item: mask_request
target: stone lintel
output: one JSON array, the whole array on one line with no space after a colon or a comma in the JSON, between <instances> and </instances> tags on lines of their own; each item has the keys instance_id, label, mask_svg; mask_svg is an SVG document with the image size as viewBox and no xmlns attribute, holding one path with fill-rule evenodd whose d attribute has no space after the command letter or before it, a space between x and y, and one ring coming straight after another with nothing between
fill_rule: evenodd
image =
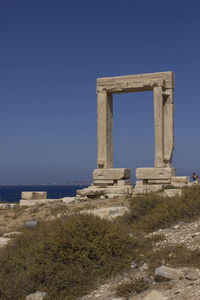
<instances>
[{"instance_id":1,"label":"stone lintel","mask_svg":"<svg viewBox=\"0 0 200 300\"><path fill-rule=\"evenodd\" d=\"M39 192L33 191L23 191L21 194L21 198L24 200L35 200L39 199L37 200L47 199L47 192L43 191Z\"/></svg>"},{"instance_id":2,"label":"stone lintel","mask_svg":"<svg viewBox=\"0 0 200 300\"><path fill-rule=\"evenodd\" d=\"M163 87L163 89L174 89L174 73L170 71L169 72L151 73L134 75L122 76L112 77L98 78L97 81L97 93L104 91L106 91L113 94L116 93L135 92L148 90L153 90L154 87L159 85Z\"/></svg>"},{"instance_id":3,"label":"stone lintel","mask_svg":"<svg viewBox=\"0 0 200 300\"><path fill-rule=\"evenodd\" d=\"M136 178L139 179L157 179L155 180L163 179L167 179L173 177L171 176L175 176L175 168L137 168L136 171Z\"/></svg>"},{"instance_id":4,"label":"stone lintel","mask_svg":"<svg viewBox=\"0 0 200 300\"><path fill-rule=\"evenodd\" d=\"M96 180L114 180L129 179L130 177L130 169L124 168L112 168L108 169L95 169L93 172L93 179Z\"/></svg>"}]
</instances>

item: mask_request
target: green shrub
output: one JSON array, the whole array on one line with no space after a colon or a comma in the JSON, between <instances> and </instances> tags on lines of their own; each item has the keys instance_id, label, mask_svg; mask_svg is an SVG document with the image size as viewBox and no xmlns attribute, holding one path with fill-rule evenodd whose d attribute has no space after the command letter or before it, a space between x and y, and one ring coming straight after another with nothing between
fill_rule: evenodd
<instances>
[{"instance_id":1,"label":"green shrub","mask_svg":"<svg viewBox=\"0 0 200 300\"><path fill-rule=\"evenodd\" d=\"M75 215L41 225L38 228L26 230L19 236L5 249L1 249L0 256L0 299L24 299L25 296L37 290L45 291L48 295L47 299L74 299L83 295L90 291L100 279L104 279L119 272L129 267L132 259L133 251L136 245L135 240L121 230L120 233L116 226L110 222L91 216Z\"/></svg>"},{"instance_id":2,"label":"green shrub","mask_svg":"<svg viewBox=\"0 0 200 300\"><path fill-rule=\"evenodd\" d=\"M132 198L130 201L130 212L116 221L124 223L130 226L135 231L150 232L156 230L160 228L164 228L172 225L180 220L185 221L189 221L194 219L200 216L200 187L184 188L183 192L181 197L177 196L170 198L166 198L155 193L146 194L137 198Z\"/></svg>"}]
</instances>

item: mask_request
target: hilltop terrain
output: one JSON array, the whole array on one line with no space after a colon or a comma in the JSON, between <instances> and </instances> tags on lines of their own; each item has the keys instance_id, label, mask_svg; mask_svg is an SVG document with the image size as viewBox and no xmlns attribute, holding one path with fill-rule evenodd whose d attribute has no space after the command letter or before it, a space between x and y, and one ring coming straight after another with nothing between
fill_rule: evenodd
<instances>
[{"instance_id":1,"label":"hilltop terrain","mask_svg":"<svg viewBox=\"0 0 200 300\"><path fill-rule=\"evenodd\" d=\"M4 210L0 210L0 231L3 239L7 239L8 245L3 247L0 252L0 299L12 299L14 292L16 299L26 299L22 297L40 290L47 293L46 299L80 299L84 300L95 299L105 300L124 299L133 299L137 300L148 299L200 299L200 205L200 190L198 186L184 191L182 197L164 198L156 193L133 198L96 199L68 204L57 203ZM180 272L180 279L167 278L155 275L155 270L162 265L173 268L174 272ZM24 225L25 220L39 220L38 228L27 230ZM64 265L75 273L72 280L70 273L65 273ZM21 234L8 234L15 231L22 232ZM93 214L99 217L92 217L87 214ZM49 286L49 279L54 285ZM57 266L53 264L57 261ZM60 278L59 273L64 279Z\"/></svg>"}]
</instances>

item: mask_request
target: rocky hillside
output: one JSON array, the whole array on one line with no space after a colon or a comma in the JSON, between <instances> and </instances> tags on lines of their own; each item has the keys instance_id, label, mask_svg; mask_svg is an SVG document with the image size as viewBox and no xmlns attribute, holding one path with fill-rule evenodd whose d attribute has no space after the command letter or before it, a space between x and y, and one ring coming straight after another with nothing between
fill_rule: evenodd
<instances>
[{"instance_id":1,"label":"rocky hillside","mask_svg":"<svg viewBox=\"0 0 200 300\"><path fill-rule=\"evenodd\" d=\"M163 199L156 194L137 198L122 199L118 198L105 200L93 199L83 202L78 202L66 204L60 203L20 208L0 210L0 229L1 235L0 242L0 246L5 248L7 243L12 242L13 237L18 233L24 230L24 225L26 220L37 220L41 223L61 219L65 216L69 216L75 213L86 214L92 214L101 218L109 220L118 228L120 233L121 229L125 230L130 238L135 239L132 259L124 271L116 273L107 279L100 280L96 287L86 295L77 298L84 300L94 299L107 300L122 300L129 299L142 300L187 299L196 300L200 299L200 189L190 189L185 191L182 197L168 198ZM76 299L76 297L71 296L63 299ZM44 295L40 299L51 299ZM8 297L2 299L12 299ZM45 292L48 290L44 290L40 292ZM53 299L62 299L58 297Z\"/></svg>"}]
</instances>

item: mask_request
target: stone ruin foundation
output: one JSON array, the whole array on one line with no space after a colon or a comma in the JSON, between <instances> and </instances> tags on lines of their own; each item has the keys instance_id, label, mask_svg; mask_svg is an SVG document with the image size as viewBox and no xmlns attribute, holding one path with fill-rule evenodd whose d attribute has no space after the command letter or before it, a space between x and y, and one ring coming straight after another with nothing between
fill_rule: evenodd
<instances>
[{"instance_id":1,"label":"stone ruin foundation","mask_svg":"<svg viewBox=\"0 0 200 300\"><path fill-rule=\"evenodd\" d=\"M93 172L93 184L89 187L85 189L77 191L77 197L83 198L86 197L113 197L122 195L139 194L150 192L156 192L169 185L179 189L184 186L189 185L190 176L180 177L176 177L176 170L172 166L172 156L174 148L174 100L173 96L175 85L173 72L161 72L159 73L154 73L102 78L97 78L97 168ZM136 183L134 187L130 181L130 169L124 168L113 168L113 140L112 136L113 118L113 94L122 93L139 92L141 91L153 91L154 101L154 119L155 141L155 154L154 167L150 168L140 168L136 169Z\"/></svg>"}]
</instances>

